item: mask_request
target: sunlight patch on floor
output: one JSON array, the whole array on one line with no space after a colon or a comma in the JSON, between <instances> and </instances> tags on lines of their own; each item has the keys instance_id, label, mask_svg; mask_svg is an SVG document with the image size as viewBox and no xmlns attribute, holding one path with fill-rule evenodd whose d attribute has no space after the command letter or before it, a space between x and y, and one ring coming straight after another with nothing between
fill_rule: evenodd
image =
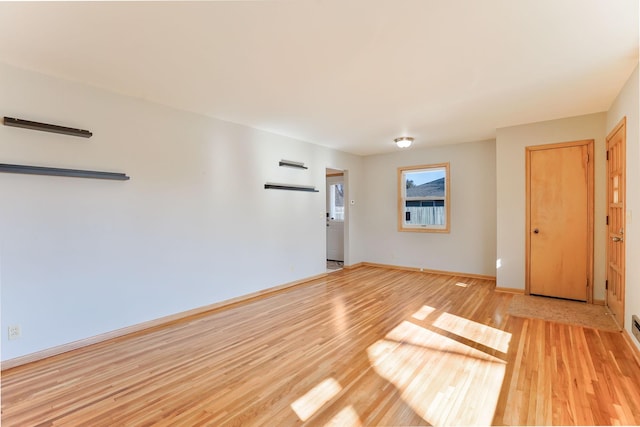
<instances>
[{"instance_id":1,"label":"sunlight patch on floor","mask_svg":"<svg viewBox=\"0 0 640 427\"><path fill-rule=\"evenodd\" d=\"M505 372L506 364L501 360L474 348L426 329L410 322L405 321L388 333L385 339L379 340L368 348L369 360L376 373L394 385L400 392L403 399L419 416L432 425L491 425Z\"/></svg>"},{"instance_id":2,"label":"sunlight patch on floor","mask_svg":"<svg viewBox=\"0 0 640 427\"><path fill-rule=\"evenodd\" d=\"M425 305L421 308L415 313L411 316L414 318L421 321L425 320L428 315L432 313L435 309L435 308Z\"/></svg>"},{"instance_id":3,"label":"sunlight patch on floor","mask_svg":"<svg viewBox=\"0 0 640 427\"><path fill-rule=\"evenodd\" d=\"M346 427L344 426L362 427L363 425L354 407L350 405L344 408L329 421L325 426Z\"/></svg>"},{"instance_id":4,"label":"sunlight patch on floor","mask_svg":"<svg viewBox=\"0 0 640 427\"><path fill-rule=\"evenodd\" d=\"M330 400L338 394L342 389L341 385L333 378L328 378L317 385L290 405L293 410L302 421L306 421L312 416L323 406Z\"/></svg>"},{"instance_id":5,"label":"sunlight patch on floor","mask_svg":"<svg viewBox=\"0 0 640 427\"><path fill-rule=\"evenodd\" d=\"M440 315L433 323L434 326L483 345L506 354L511 340L511 334L507 332L445 312Z\"/></svg>"}]
</instances>

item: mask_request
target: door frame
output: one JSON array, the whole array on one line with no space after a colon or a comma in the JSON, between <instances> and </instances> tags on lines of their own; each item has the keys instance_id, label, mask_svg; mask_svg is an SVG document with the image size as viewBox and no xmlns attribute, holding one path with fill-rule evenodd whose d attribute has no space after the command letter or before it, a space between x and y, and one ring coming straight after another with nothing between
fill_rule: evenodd
<instances>
[{"instance_id":1,"label":"door frame","mask_svg":"<svg viewBox=\"0 0 640 427\"><path fill-rule=\"evenodd\" d=\"M525 168L526 184L525 197L526 201L525 216L525 295L530 295L531 255L530 251L531 239L531 184L530 180L531 176L531 153L535 151L578 146L586 146L588 158L587 173L587 222L588 226L587 247L588 258L587 263L587 277L586 302L592 305L594 289L593 283L594 271L594 162L594 139L582 140L525 147L525 159L526 163Z\"/></svg>"}]
</instances>

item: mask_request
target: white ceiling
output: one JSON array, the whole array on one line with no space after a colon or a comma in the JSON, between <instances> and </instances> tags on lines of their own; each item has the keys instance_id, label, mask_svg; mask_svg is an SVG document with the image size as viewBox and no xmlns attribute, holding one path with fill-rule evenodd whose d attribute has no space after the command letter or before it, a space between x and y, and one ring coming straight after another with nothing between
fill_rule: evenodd
<instances>
[{"instance_id":1,"label":"white ceiling","mask_svg":"<svg viewBox=\"0 0 640 427\"><path fill-rule=\"evenodd\" d=\"M607 110L638 62L638 0L287 0L283 1L171 2L88 2L0 3L0 61L137 97L361 155L394 151L392 139L402 135L414 136L417 147L495 138L495 128Z\"/></svg>"}]
</instances>

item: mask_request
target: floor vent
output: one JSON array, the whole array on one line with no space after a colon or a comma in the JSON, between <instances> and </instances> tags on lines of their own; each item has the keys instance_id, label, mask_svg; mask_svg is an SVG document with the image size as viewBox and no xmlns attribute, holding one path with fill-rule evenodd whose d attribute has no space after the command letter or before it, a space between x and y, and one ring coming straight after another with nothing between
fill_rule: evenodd
<instances>
[{"instance_id":1,"label":"floor vent","mask_svg":"<svg viewBox=\"0 0 640 427\"><path fill-rule=\"evenodd\" d=\"M637 315L633 315L632 318L632 332L636 339L640 342L640 319Z\"/></svg>"}]
</instances>

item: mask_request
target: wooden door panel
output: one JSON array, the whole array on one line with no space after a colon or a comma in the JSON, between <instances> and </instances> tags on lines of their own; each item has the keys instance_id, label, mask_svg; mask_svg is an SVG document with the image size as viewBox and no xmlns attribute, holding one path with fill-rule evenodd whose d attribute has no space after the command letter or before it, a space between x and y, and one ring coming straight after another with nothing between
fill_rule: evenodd
<instances>
[{"instance_id":1,"label":"wooden door panel","mask_svg":"<svg viewBox=\"0 0 640 427\"><path fill-rule=\"evenodd\" d=\"M577 142L527 148L527 210L528 214L527 233L527 293L584 301L591 301L590 288L593 260L593 225L592 221L593 203L593 169L590 163L593 147L593 141L577 141Z\"/></svg>"},{"instance_id":2,"label":"wooden door panel","mask_svg":"<svg viewBox=\"0 0 640 427\"><path fill-rule=\"evenodd\" d=\"M607 245L607 304L619 326L624 327L625 268L625 247L624 238L626 210L625 206L626 190L626 121L624 118L607 137L607 208L608 222Z\"/></svg>"}]
</instances>

